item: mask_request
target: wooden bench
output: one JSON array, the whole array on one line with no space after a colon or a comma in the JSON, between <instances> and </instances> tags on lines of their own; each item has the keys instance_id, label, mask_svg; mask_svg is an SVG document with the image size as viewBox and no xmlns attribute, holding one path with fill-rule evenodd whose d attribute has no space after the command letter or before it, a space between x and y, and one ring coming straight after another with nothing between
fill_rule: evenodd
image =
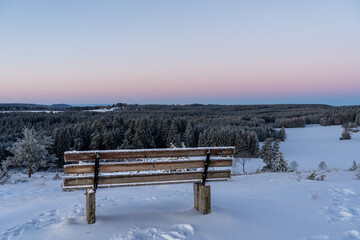
<instances>
[{"instance_id":1,"label":"wooden bench","mask_svg":"<svg viewBox=\"0 0 360 240\"><path fill-rule=\"evenodd\" d=\"M210 191L210 186L205 184L208 181L221 181L228 180L230 176L233 157L235 151L235 147L211 147L209 148L188 148L135 150L87 151L70 151L64 153L65 163L71 163L64 166L64 172L66 175L63 180L63 191L70 191L84 189L86 190L86 211L88 223L91 224L95 222L95 193L97 188L117 187L162 184L189 183L194 183L194 208L206 215L211 212Z\"/></svg>"}]
</instances>

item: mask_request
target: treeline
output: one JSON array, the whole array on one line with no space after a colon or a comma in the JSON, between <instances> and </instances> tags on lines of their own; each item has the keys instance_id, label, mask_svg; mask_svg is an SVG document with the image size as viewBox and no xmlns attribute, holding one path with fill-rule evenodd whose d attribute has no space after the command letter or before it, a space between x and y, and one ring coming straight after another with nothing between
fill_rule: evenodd
<instances>
[{"instance_id":1,"label":"treeline","mask_svg":"<svg viewBox=\"0 0 360 240\"><path fill-rule=\"evenodd\" d=\"M87 121L79 123L71 124L61 128L55 128L53 133L54 143L54 152L61 160L63 157L63 152L70 150L80 150L97 149L101 150L112 149L132 149L155 148L184 147L213 146L236 146L249 156L256 156L258 149L259 135L262 140L271 137L284 140L285 134L283 130L277 131L270 127L266 126L262 126L250 128L245 126L232 126L225 121L215 126L195 118L173 117L139 117L135 119L128 119L116 114L106 114L93 121ZM240 148L242 144L248 146ZM60 160L59 165L63 164Z\"/></svg>"},{"instance_id":2,"label":"treeline","mask_svg":"<svg viewBox=\"0 0 360 240\"><path fill-rule=\"evenodd\" d=\"M360 107L333 107L325 105L247 105L243 106L205 105L196 104L190 105L129 105L121 103L107 107L116 109L116 111L102 113L85 111L89 108L71 108L59 113L0 113L0 162L11 154L6 149L19 138L22 138L23 127L33 128L41 135L51 136L55 143L50 151L55 154L58 159L57 164L60 168L63 164L63 152L71 150L151 148L213 146L235 146L237 150L237 155L252 157L258 154L258 141L262 142L269 138L285 140L285 132L284 127L302 127L306 124L316 123L324 125L341 124L347 121L360 121Z\"/></svg>"}]
</instances>

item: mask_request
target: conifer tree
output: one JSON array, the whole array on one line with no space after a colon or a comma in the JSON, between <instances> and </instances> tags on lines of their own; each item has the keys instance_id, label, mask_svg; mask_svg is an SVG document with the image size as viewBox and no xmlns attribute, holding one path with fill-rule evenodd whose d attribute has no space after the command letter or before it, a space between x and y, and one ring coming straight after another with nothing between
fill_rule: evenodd
<instances>
[{"instance_id":1,"label":"conifer tree","mask_svg":"<svg viewBox=\"0 0 360 240\"><path fill-rule=\"evenodd\" d=\"M360 168L358 165L357 167L356 174L355 174L357 179L360 180Z\"/></svg>"},{"instance_id":2,"label":"conifer tree","mask_svg":"<svg viewBox=\"0 0 360 240\"><path fill-rule=\"evenodd\" d=\"M155 142L150 130L151 128L149 120L146 118L142 118L144 119L141 119L137 126L135 134L133 138L133 144L132 144L134 148L140 148L138 149L149 148L154 148L155 146Z\"/></svg>"},{"instance_id":3,"label":"conifer tree","mask_svg":"<svg viewBox=\"0 0 360 240\"><path fill-rule=\"evenodd\" d=\"M70 128L55 128L53 136L54 142L53 146L54 152L56 156L59 160L57 165L58 167L62 167L64 164L64 152L70 150L71 150L72 142L71 137L72 139L72 135L69 129Z\"/></svg>"},{"instance_id":4,"label":"conifer tree","mask_svg":"<svg viewBox=\"0 0 360 240\"><path fill-rule=\"evenodd\" d=\"M323 171L328 170L328 168L325 162L323 161L321 161L318 167L318 169Z\"/></svg>"},{"instance_id":5,"label":"conifer tree","mask_svg":"<svg viewBox=\"0 0 360 240\"><path fill-rule=\"evenodd\" d=\"M185 130L184 137L185 145L188 147L194 147L195 145L195 133L193 125L191 122L188 122Z\"/></svg>"},{"instance_id":6,"label":"conifer tree","mask_svg":"<svg viewBox=\"0 0 360 240\"><path fill-rule=\"evenodd\" d=\"M273 162L272 171L277 172L284 172L288 171L288 165L284 158L283 157L283 153L279 151L278 151L275 156L275 158Z\"/></svg>"},{"instance_id":7,"label":"conifer tree","mask_svg":"<svg viewBox=\"0 0 360 240\"><path fill-rule=\"evenodd\" d=\"M350 171L356 171L358 168L356 161L353 161L352 166L349 170Z\"/></svg>"},{"instance_id":8,"label":"conifer tree","mask_svg":"<svg viewBox=\"0 0 360 240\"><path fill-rule=\"evenodd\" d=\"M90 148L94 150L98 150L103 149L103 136L99 131L95 131L95 132L91 134L91 137Z\"/></svg>"},{"instance_id":9,"label":"conifer tree","mask_svg":"<svg viewBox=\"0 0 360 240\"><path fill-rule=\"evenodd\" d=\"M261 149L260 156L263 160L265 164L265 165L262 170L264 171L268 171L279 172L279 171L283 172L288 170L287 167L287 162L284 160L282 152L280 152L280 142L279 140L275 140L272 138L268 138L265 142Z\"/></svg>"},{"instance_id":10,"label":"conifer tree","mask_svg":"<svg viewBox=\"0 0 360 240\"><path fill-rule=\"evenodd\" d=\"M202 131L204 132L200 132L198 141L198 145L199 147L203 147L206 146L207 142L207 130Z\"/></svg>"},{"instance_id":11,"label":"conifer tree","mask_svg":"<svg viewBox=\"0 0 360 240\"><path fill-rule=\"evenodd\" d=\"M132 120L129 127L125 133L124 135L124 139L122 144L120 148L123 149L129 149L134 148L132 144L136 129L136 122L133 120Z\"/></svg>"},{"instance_id":12,"label":"conifer tree","mask_svg":"<svg viewBox=\"0 0 360 240\"><path fill-rule=\"evenodd\" d=\"M124 140L125 128L125 124L123 118L116 116L113 122L113 126L112 137L113 142L112 143L112 148L116 148L120 146L121 146Z\"/></svg>"},{"instance_id":13,"label":"conifer tree","mask_svg":"<svg viewBox=\"0 0 360 240\"><path fill-rule=\"evenodd\" d=\"M171 147L173 145L177 147L181 147L181 137L179 132L178 129L177 125L175 121L173 121L169 130L166 141L167 143L167 147Z\"/></svg>"}]
</instances>

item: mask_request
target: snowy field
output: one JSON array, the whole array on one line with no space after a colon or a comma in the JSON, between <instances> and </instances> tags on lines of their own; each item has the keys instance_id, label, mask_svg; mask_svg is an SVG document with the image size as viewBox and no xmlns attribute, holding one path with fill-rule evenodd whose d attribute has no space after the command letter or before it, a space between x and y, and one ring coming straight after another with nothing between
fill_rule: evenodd
<instances>
[{"instance_id":1,"label":"snowy field","mask_svg":"<svg viewBox=\"0 0 360 240\"><path fill-rule=\"evenodd\" d=\"M340 170L333 170L326 173L325 181L316 181L306 180L307 170L300 173L269 173L235 176L228 182L211 182L212 211L211 215L202 215L193 209L193 197L192 184L186 184L99 189L96 195L97 210L97 222L91 226L87 224L85 214L85 200L84 191L61 192L61 180L53 180L54 173L35 173L29 181L24 174L14 174L11 179L12 184L0 185L0 240L15 239L35 239L39 240L74 239L137 240L156 239L161 240L188 239L200 240L204 239L281 240L343 240L360 239L360 181L355 179L355 172ZM287 161L297 160L302 169L317 168L319 161L325 161L330 168L348 169L352 161L358 158L360 145L357 136L349 141L338 141L341 131L341 127L327 127L312 126L302 129L287 129L288 140L280 145Z\"/></svg>"},{"instance_id":2,"label":"snowy field","mask_svg":"<svg viewBox=\"0 0 360 240\"><path fill-rule=\"evenodd\" d=\"M343 130L341 126L333 126L323 127L319 125L308 125L304 128L294 128L286 129L286 140L280 144L280 151L282 151L285 159L289 163L295 160L299 165L298 170L306 170L317 169L320 162L324 161L329 169L337 169L346 170L350 168L353 161L360 163L360 133L354 134L351 140L346 140L340 141L339 138ZM262 168L263 164L262 159L250 159L252 160L245 165L245 170L248 172L255 172L257 168ZM236 170L242 171L242 167Z\"/></svg>"}]
</instances>

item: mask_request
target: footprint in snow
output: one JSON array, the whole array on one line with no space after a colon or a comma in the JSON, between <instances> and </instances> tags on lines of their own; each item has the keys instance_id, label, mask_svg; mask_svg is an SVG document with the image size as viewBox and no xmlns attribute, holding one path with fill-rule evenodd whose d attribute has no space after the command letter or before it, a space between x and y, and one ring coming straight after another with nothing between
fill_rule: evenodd
<instances>
[{"instance_id":1,"label":"footprint in snow","mask_svg":"<svg viewBox=\"0 0 360 240\"><path fill-rule=\"evenodd\" d=\"M181 196L185 195L185 192L178 190L175 191L175 192L168 195L168 197L177 196Z\"/></svg>"},{"instance_id":2,"label":"footprint in snow","mask_svg":"<svg viewBox=\"0 0 360 240\"><path fill-rule=\"evenodd\" d=\"M194 235L194 229L191 225L187 224L177 224L172 227L172 228L164 230L159 228L154 227L142 228L134 228L125 233L121 234L117 234L113 236L110 240L120 240L124 239L133 240L174 240L185 239L190 236Z\"/></svg>"},{"instance_id":3,"label":"footprint in snow","mask_svg":"<svg viewBox=\"0 0 360 240\"><path fill-rule=\"evenodd\" d=\"M155 196L152 196L154 197L149 197L144 200L148 201L158 200L159 199Z\"/></svg>"},{"instance_id":4,"label":"footprint in snow","mask_svg":"<svg viewBox=\"0 0 360 240\"><path fill-rule=\"evenodd\" d=\"M71 212L72 213L70 217L78 217L84 215L84 213L85 209L81 207L81 204L75 204L73 207L73 208Z\"/></svg>"},{"instance_id":5,"label":"footprint in snow","mask_svg":"<svg viewBox=\"0 0 360 240\"><path fill-rule=\"evenodd\" d=\"M127 202L131 202L135 200L138 200L140 198L136 196L134 197L130 197L127 201Z\"/></svg>"},{"instance_id":6,"label":"footprint in snow","mask_svg":"<svg viewBox=\"0 0 360 240\"><path fill-rule=\"evenodd\" d=\"M326 208L325 212L328 214L329 220L331 222L344 222L348 221L354 224L356 223L360 223L360 194L351 189L332 189L328 191L333 195L333 204Z\"/></svg>"},{"instance_id":7,"label":"footprint in snow","mask_svg":"<svg viewBox=\"0 0 360 240\"><path fill-rule=\"evenodd\" d=\"M61 222L61 218L59 217L59 213L60 211L56 209L52 209L54 210L47 211L40 214L36 217L31 219L27 222L8 229L3 233L0 236L0 240L16 239L17 238L21 239L20 237L25 231L33 229L38 230L53 224Z\"/></svg>"}]
</instances>

